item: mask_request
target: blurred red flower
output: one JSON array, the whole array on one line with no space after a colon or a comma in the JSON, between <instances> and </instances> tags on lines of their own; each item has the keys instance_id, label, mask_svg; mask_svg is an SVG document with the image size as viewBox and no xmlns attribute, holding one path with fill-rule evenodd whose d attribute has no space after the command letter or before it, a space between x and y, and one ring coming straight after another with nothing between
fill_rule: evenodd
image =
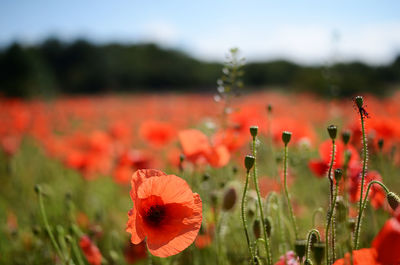
<instances>
[{"instance_id":1,"label":"blurred red flower","mask_svg":"<svg viewBox=\"0 0 400 265\"><path fill-rule=\"evenodd\" d=\"M156 148L160 148L164 146L170 142L176 134L176 132L173 126L168 123L164 122L154 121L148 120L150 121L144 121L141 126L139 131L142 138L146 141L152 146Z\"/></svg>"},{"instance_id":2,"label":"blurred red flower","mask_svg":"<svg viewBox=\"0 0 400 265\"><path fill-rule=\"evenodd\" d=\"M166 257L177 254L187 248L195 239L201 226L202 218L202 203L199 195L192 192L188 184L182 179L174 175L167 175L159 170L149 169L143 169L135 172L132 177L131 182L132 189L130 193L134 206L128 213L129 217L126 230L131 234L131 243L138 244L146 238L147 247L153 255L161 257Z\"/></svg>"},{"instance_id":3,"label":"blurred red flower","mask_svg":"<svg viewBox=\"0 0 400 265\"><path fill-rule=\"evenodd\" d=\"M102 256L97 246L94 244L93 243L87 235L83 235L80 239L80 240L79 244L87 260L90 265L100 265L102 260Z\"/></svg>"}]
</instances>

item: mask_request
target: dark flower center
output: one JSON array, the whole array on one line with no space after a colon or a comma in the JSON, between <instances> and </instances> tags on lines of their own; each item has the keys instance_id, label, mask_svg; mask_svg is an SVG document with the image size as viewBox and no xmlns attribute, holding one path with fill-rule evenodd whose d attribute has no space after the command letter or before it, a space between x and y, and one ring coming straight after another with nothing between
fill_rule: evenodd
<instances>
[{"instance_id":1,"label":"dark flower center","mask_svg":"<svg viewBox=\"0 0 400 265\"><path fill-rule=\"evenodd\" d=\"M145 219L148 224L152 226L156 226L160 224L164 219L166 214L165 207L162 205L153 205L147 210L145 215Z\"/></svg>"}]
</instances>

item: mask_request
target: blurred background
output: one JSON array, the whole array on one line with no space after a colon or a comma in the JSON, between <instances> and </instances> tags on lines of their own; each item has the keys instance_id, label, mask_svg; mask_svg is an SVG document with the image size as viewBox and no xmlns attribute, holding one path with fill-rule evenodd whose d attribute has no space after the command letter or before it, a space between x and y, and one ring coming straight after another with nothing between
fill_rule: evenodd
<instances>
[{"instance_id":1,"label":"blurred background","mask_svg":"<svg viewBox=\"0 0 400 265\"><path fill-rule=\"evenodd\" d=\"M179 0L165 1L60 1L30 0L12 1L2 0L0 4L0 95L15 97L51 97L69 94L85 94L170 91L177 92L206 92L215 91L216 81L221 74L222 65L230 48L238 47L246 60L244 83L247 88L253 90L281 90L301 92L312 92L327 97L347 97L361 92L379 95L389 95L400 86L400 2L367 0L323 2L319 1L216 1L206 0L196 2Z\"/></svg>"}]
</instances>

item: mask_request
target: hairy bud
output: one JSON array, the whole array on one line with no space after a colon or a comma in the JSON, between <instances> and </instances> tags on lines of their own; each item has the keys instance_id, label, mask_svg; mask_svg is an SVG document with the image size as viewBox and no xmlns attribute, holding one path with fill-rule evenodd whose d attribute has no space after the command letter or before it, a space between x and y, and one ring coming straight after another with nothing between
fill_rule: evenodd
<instances>
[{"instance_id":1,"label":"hairy bud","mask_svg":"<svg viewBox=\"0 0 400 265\"><path fill-rule=\"evenodd\" d=\"M400 199L398 195L392 192L388 192L390 193L387 193L387 200L390 206L393 210L396 210L397 208L400 204Z\"/></svg>"},{"instance_id":2,"label":"hairy bud","mask_svg":"<svg viewBox=\"0 0 400 265\"><path fill-rule=\"evenodd\" d=\"M331 125L327 127L328 132L331 139L334 140L336 139L337 135L337 126L335 125Z\"/></svg>"},{"instance_id":3,"label":"hairy bud","mask_svg":"<svg viewBox=\"0 0 400 265\"><path fill-rule=\"evenodd\" d=\"M254 165L255 161L255 157L250 155L246 155L245 159L244 163L245 161L245 166L247 170L248 171L252 170L251 169Z\"/></svg>"},{"instance_id":4,"label":"hairy bud","mask_svg":"<svg viewBox=\"0 0 400 265\"><path fill-rule=\"evenodd\" d=\"M286 146L289 142L290 142L292 134L291 132L285 131L282 133L282 140Z\"/></svg>"}]
</instances>

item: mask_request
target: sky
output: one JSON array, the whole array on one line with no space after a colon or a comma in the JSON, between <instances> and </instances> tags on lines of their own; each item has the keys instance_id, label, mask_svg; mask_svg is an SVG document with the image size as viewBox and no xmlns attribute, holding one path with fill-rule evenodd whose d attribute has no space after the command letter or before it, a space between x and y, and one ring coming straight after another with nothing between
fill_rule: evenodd
<instances>
[{"instance_id":1,"label":"sky","mask_svg":"<svg viewBox=\"0 0 400 265\"><path fill-rule=\"evenodd\" d=\"M4 47L15 41L30 44L38 43L51 36L67 41L84 38L97 43L107 43L112 42L133 43L154 42L163 47L182 50L190 55L203 60L224 60L228 50L233 47L238 47L243 55L249 62L282 58L305 64L326 63L337 61L359 60L372 64L389 64L400 52L400 1L396 0L325 0L273 0L203 0L199 1L183 0L115 0L111 1L99 0L0 0L0 46Z\"/></svg>"}]
</instances>

